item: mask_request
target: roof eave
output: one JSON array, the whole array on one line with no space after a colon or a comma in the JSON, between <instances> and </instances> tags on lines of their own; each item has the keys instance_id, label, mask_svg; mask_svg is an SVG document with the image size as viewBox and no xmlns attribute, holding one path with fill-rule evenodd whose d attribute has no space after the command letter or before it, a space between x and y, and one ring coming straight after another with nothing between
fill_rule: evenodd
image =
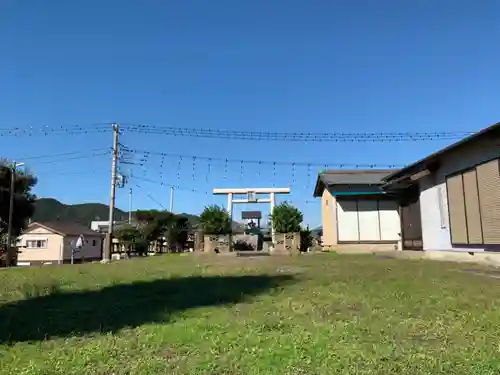
<instances>
[{"instance_id":1,"label":"roof eave","mask_svg":"<svg viewBox=\"0 0 500 375\"><path fill-rule=\"evenodd\" d=\"M313 197L318 198L316 197L321 197L326 186L325 185L321 179L321 175L319 174L316 181L315 188L313 193Z\"/></svg>"},{"instance_id":2,"label":"roof eave","mask_svg":"<svg viewBox=\"0 0 500 375\"><path fill-rule=\"evenodd\" d=\"M33 227L40 227L53 233L56 234L63 236L66 236L67 234L61 232L56 230L55 229L41 223L37 222L33 222L28 225L28 228Z\"/></svg>"},{"instance_id":3,"label":"roof eave","mask_svg":"<svg viewBox=\"0 0 500 375\"><path fill-rule=\"evenodd\" d=\"M500 122L498 122L480 131L470 135L438 151L433 153L422 159L406 167L384 177L383 181L387 183L404 175L417 173L424 169L429 167L429 165L439 163L439 159L449 152L454 150L461 146L485 136L485 135L500 131Z\"/></svg>"}]
</instances>

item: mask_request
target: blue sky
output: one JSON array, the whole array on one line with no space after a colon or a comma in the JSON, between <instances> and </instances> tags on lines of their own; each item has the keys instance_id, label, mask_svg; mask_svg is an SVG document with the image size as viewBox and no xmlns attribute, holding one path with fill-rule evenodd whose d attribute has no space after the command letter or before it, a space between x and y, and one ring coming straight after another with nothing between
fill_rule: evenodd
<instances>
[{"instance_id":1,"label":"blue sky","mask_svg":"<svg viewBox=\"0 0 500 375\"><path fill-rule=\"evenodd\" d=\"M0 86L0 128L80 125L87 128L96 123L111 122L259 131L310 132L476 131L498 121L498 90L500 58L500 2L493 0L463 1L431 0L409 1L392 0L322 1L273 0L155 1L66 1L62 0L0 1ZM258 142L159 136L124 132L120 141L132 148L190 156L291 162L340 163L407 164L445 145L450 141L403 143L318 143ZM279 166L274 173L271 166L243 165L232 164L226 169L223 163L213 163L207 179L208 163L186 157L178 168L178 158L163 157L163 174L161 157L150 157L144 167L123 165L139 178L174 184L206 192L215 187L232 187L276 185L291 186L293 194L287 198L305 211L307 224L320 224L320 205L311 198L317 171ZM37 195L54 197L66 203L108 201L110 156L52 162L25 159L38 178ZM17 159L63 152L85 152L111 146L111 133L2 137L1 144L2 156ZM168 208L169 187L142 181L134 189L134 208L160 208L143 190ZM175 199L175 210L199 214L205 204L225 203L225 199L207 194L178 190ZM128 209L127 189L119 189L117 203L119 208ZM257 209L248 204L244 209Z\"/></svg>"}]
</instances>

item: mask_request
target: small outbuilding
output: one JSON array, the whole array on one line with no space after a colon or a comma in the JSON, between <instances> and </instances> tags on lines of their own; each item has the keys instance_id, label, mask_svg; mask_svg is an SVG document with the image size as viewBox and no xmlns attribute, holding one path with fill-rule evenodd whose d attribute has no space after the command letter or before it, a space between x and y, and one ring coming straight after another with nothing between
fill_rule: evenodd
<instances>
[{"instance_id":1,"label":"small outbuilding","mask_svg":"<svg viewBox=\"0 0 500 375\"><path fill-rule=\"evenodd\" d=\"M321 172L318 176L314 192L314 197L321 197L322 217L322 247L329 249L345 249L354 248L362 250L395 250L401 246L401 230L398 199L389 192L381 189L384 178L394 170L330 170Z\"/></svg>"}]
</instances>

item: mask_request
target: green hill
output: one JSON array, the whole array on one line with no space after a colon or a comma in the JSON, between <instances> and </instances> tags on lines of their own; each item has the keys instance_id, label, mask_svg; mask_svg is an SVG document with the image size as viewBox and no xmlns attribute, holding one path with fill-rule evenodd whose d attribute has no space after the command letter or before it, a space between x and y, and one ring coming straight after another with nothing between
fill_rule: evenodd
<instances>
[{"instance_id":1,"label":"green hill","mask_svg":"<svg viewBox=\"0 0 500 375\"><path fill-rule=\"evenodd\" d=\"M77 222L89 226L91 221L100 220L107 220L109 213L109 206L101 203L89 203L69 205L64 204L53 198L41 198L36 201L35 208L35 213L31 220L36 221L54 221L58 220L63 221ZM119 209L115 209L115 217L117 221L128 220L128 213Z\"/></svg>"},{"instance_id":2,"label":"green hill","mask_svg":"<svg viewBox=\"0 0 500 375\"><path fill-rule=\"evenodd\" d=\"M107 220L109 215L109 206L101 203L88 203L68 205L64 204L53 198L41 198L36 201L35 208L35 213L31 220L36 221L63 221L76 222L84 225L89 226L92 221ZM128 220L128 213L119 209L115 209L115 221L124 221ZM181 215L187 218L191 226L197 226L199 223L199 216L183 213ZM233 222L233 230L241 230L241 225L237 223Z\"/></svg>"}]
</instances>

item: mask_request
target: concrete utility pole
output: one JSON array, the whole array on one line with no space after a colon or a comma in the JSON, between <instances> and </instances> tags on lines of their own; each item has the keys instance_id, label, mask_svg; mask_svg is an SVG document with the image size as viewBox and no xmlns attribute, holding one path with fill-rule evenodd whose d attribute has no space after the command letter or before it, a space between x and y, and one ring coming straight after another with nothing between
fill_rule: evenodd
<instances>
[{"instance_id":1,"label":"concrete utility pole","mask_svg":"<svg viewBox=\"0 0 500 375\"><path fill-rule=\"evenodd\" d=\"M129 226L132 222L132 188L129 188L129 206L128 221Z\"/></svg>"},{"instance_id":2,"label":"concrete utility pole","mask_svg":"<svg viewBox=\"0 0 500 375\"><path fill-rule=\"evenodd\" d=\"M174 201L174 188L175 187L171 186L170 191L170 205L169 210L172 214L173 213Z\"/></svg>"},{"instance_id":3,"label":"concrete utility pole","mask_svg":"<svg viewBox=\"0 0 500 375\"><path fill-rule=\"evenodd\" d=\"M119 145L118 141L119 135L119 124L113 124L113 149L112 153L111 176L111 182L110 197L109 212L108 233L106 234L104 246L103 257L103 262L109 262L111 257L112 241L113 230L114 224L114 218L115 200L117 180L117 170L119 150Z\"/></svg>"},{"instance_id":4,"label":"concrete utility pole","mask_svg":"<svg viewBox=\"0 0 500 375\"><path fill-rule=\"evenodd\" d=\"M20 166L24 165L24 163L19 163L13 162L11 166L11 174L9 196L9 205L8 224L6 245L7 247L7 256L6 260L7 264L7 267L14 266L14 262L15 258L13 250L17 248L12 246L12 232L13 220L14 208L15 188L15 184L16 168Z\"/></svg>"},{"instance_id":5,"label":"concrete utility pole","mask_svg":"<svg viewBox=\"0 0 500 375\"><path fill-rule=\"evenodd\" d=\"M11 167L10 174L9 204L9 221L7 224L7 267L15 266L14 262L15 258L14 253L15 248L16 247L12 248L12 222L14 218L14 202L16 182L16 168L24 165L24 163L19 163L13 162Z\"/></svg>"}]
</instances>

